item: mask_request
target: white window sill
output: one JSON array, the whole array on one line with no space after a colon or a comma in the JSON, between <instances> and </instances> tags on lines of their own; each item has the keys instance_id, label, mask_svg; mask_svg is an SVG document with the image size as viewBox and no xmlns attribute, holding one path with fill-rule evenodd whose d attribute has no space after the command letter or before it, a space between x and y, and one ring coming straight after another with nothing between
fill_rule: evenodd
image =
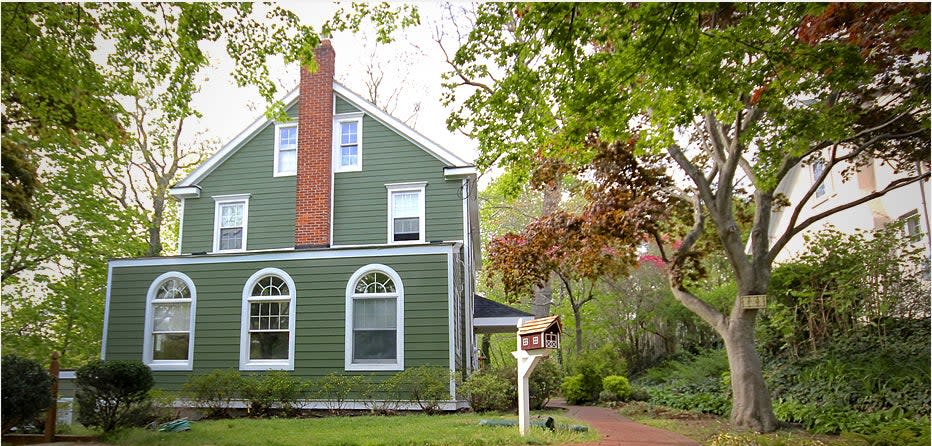
<instances>
[{"instance_id":1,"label":"white window sill","mask_svg":"<svg viewBox=\"0 0 932 446\"><path fill-rule=\"evenodd\" d=\"M153 371L189 371L193 370L193 365L191 361L152 361L145 364Z\"/></svg>"},{"instance_id":2,"label":"white window sill","mask_svg":"<svg viewBox=\"0 0 932 446\"><path fill-rule=\"evenodd\" d=\"M274 174L273 172L273 177L285 177L296 176L296 172L275 172Z\"/></svg>"},{"instance_id":3,"label":"white window sill","mask_svg":"<svg viewBox=\"0 0 932 446\"><path fill-rule=\"evenodd\" d=\"M392 364L384 363L347 363L345 366L345 371L404 371L404 365L400 363L390 363Z\"/></svg>"},{"instance_id":4,"label":"white window sill","mask_svg":"<svg viewBox=\"0 0 932 446\"><path fill-rule=\"evenodd\" d=\"M362 170L362 166L345 166L341 167L335 167L334 169L334 173L353 172L358 172Z\"/></svg>"},{"instance_id":5,"label":"white window sill","mask_svg":"<svg viewBox=\"0 0 932 446\"><path fill-rule=\"evenodd\" d=\"M255 371L278 370L284 370L293 371L294 369L293 363L287 360L254 360L240 365L240 371Z\"/></svg>"},{"instance_id":6,"label":"white window sill","mask_svg":"<svg viewBox=\"0 0 932 446\"><path fill-rule=\"evenodd\" d=\"M409 245L422 244L426 244L427 242L423 240L411 240L409 241L389 241L388 244L391 245Z\"/></svg>"},{"instance_id":7,"label":"white window sill","mask_svg":"<svg viewBox=\"0 0 932 446\"><path fill-rule=\"evenodd\" d=\"M235 253L240 253L247 252L247 250L245 249L230 249L226 250L215 250L210 253L212 254L216 254Z\"/></svg>"}]
</instances>

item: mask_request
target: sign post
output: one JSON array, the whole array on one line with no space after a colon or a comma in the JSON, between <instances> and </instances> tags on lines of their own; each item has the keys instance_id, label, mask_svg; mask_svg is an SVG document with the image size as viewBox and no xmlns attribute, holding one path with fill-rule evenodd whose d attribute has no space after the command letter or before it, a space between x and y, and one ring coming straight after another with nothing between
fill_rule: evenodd
<instances>
[{"instance_id":1,"label":"sign post","mask_svg":"<svg viewBox=\"0 0 932 446\"><path fill-rule=\"evenodd\" d=\"M512 353L517 361L517 368L519 431L522 436L526 435L530 427L529 410L529 377L541 360L549 356L552 351L558 349L562 327L558 315L545 318L531 320L519 326L517 336L517 350Z\"/></svg>"}]
</instances>

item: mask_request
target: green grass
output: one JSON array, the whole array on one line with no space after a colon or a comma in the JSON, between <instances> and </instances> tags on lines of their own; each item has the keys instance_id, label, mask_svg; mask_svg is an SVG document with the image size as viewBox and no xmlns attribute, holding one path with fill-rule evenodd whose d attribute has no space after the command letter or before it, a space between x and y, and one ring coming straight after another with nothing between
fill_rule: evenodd
<instances>
[{"instance_id":1,"label":"green grass","mask_svg":"<svg viewBox=\"0 0 932 446\"><path fill-rule=\"evenodd\" d=\"M814 435L801 429L789 429L785 428L773 433L763 434L739 430L732 427L726 418L651 405L644 403L629 403L619 409L620 414L639 423L677 433L693 439L704 445L731 446L865 446L865 442L859 439L846 436Z\"/></svg>"},{"instance_id":2,"label":"green grass","mask_svg":"<svg viewBox=\"0 0 932 446\"><path fill-rule=\"evenodd\" d=\"M108 435L103 440L117 445L246 446L332 445L337 446L453 445L486 446L532 444L536 445L578 443L598 440L599 436L594 432L578 433L558 430L553 433L536 427L527 437L519 436L517 427L490 427L478 425L480 419L517 419L512 415L451 414L430 416L421 414L385 417L373 416L335 417L292 419L249 419L209 420L192 422L192 431L176 433L162 433L140 429L130 429ZM577 420L549 413L559 424L582 424Z\"/></svg>"}]
</instances>

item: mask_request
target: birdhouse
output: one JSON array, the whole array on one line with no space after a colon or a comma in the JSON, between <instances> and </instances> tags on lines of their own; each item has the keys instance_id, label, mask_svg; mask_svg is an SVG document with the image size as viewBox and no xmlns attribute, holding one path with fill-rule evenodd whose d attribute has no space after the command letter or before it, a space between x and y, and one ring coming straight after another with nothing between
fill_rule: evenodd
<instances>
[{"instance_id":1,"label":"birdhouse","mask_svg":"<svg viewBox=\"0 0 932 446\"><path fill-rule=\"evenodd\" d=\"M550 316L550 317L535 319L527 322L520 326L518 330L519 344L519 349L527 351L532 350L547 349L549 350L558 349L560 345L560 335L562 331L562 325L558 316Z\"/></svg>"}]
</instances>

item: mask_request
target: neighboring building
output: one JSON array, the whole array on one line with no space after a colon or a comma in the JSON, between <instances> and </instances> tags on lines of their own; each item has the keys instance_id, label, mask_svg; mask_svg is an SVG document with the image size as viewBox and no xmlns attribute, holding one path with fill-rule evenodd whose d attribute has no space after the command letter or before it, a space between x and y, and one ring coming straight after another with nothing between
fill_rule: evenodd
<instances>
[{"instance_id":1,"label":"neighboring building","mask_svg":"<svg viewBox=\"0 0 932 446\"><path fill-rule=\"evenodd\" d=\"M776 262L786 262L807 249L802 235L816 232L830 225L845 233L852 233L858 230L871 230L878 229L893 221L905 220L904 237L910 237L916 246L923 249L927 259L930 254L929 181L925 180L896 189L882 196L831 215L815 223L804 231L793 237L776 258ZM840 173L840 166L833 169L826 179L804 206L797 221L801 222L828 209L855 201L888 186L893 180L928 172L928 165L917 165L914 171L903 174L897 174L881 160L873 160L845 180ZM771 243L778 239L785 231L795 207L825 169L826 163L818 161L807 165L797 165L785 178L776 191L785 195L792 205L779 209L772 213L770 236Z\"/></svg>"},{"instance_id":2,"label":"neighboring building","mask_svg":"<svg viewBox=\"0 0 932 446\"><path fill-rule=\"evenodd\" d=\"M442 366L463 377L476 366L472 315L475 271L479 262L479 233L475 167L422 136L333 80L335 54L328 41L318 48L319 72L311 74L302 69L300 86L284 100L291 122L257 121L170 190L180 204L179 256L111 260L109 270L102 357L106 359L141 359L153 369L157 387L177 391L191 374L229 368L245 371L286 370L301 378L318 378L334 372L380 377L420 365ZM455 381L451 379L449 410L465 404L454 399Z\"/></svg>"}]
</instances>

